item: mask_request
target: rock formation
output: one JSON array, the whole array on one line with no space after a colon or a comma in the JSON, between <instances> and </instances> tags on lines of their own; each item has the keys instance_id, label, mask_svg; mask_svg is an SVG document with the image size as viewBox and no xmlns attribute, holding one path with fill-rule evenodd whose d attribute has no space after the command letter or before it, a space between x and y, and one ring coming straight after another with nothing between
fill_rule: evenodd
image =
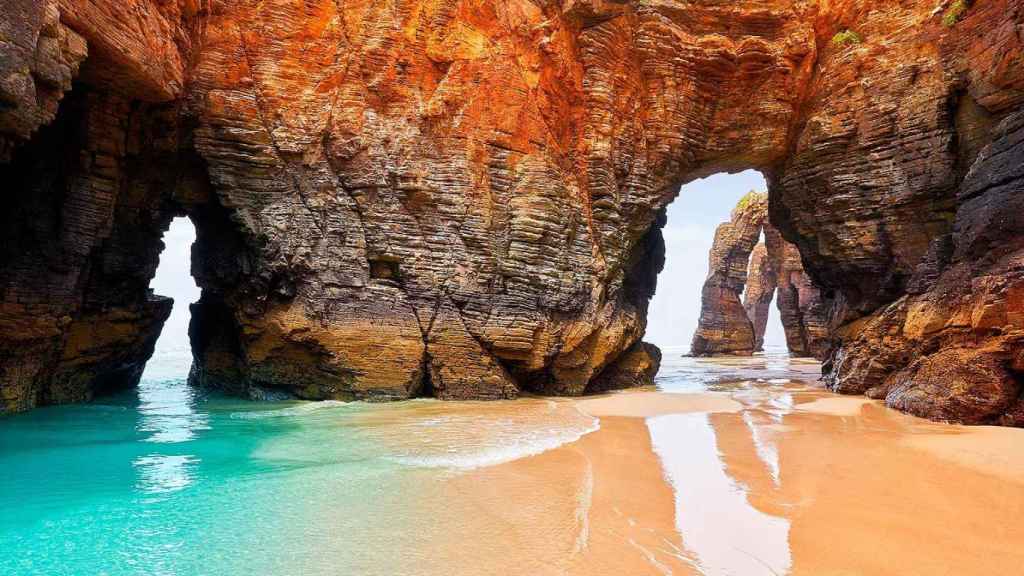
<instances>
[{"instance_id":1,"label":"rock formation","mask_svg":"<svg viewBox=\"0 0 1024 576\"><path fill-rule=\"evenodd\" d=\"M830 387L842 393L864 393L873 398L884 398L888 405L925 417L972 423L1024 425L1024 400L1021 396L1024 364L1024 237L1024 144L1024 113L1014 113L992 129L992 143L979 152L957 193L957 210L951 234L935 237L908 283L906 294L873 314L840 327L837 332L843 344L835 350L826 378Z\"/></svg>"},{"instance_id":2,"label":"rock formation","mask_svg":"<svg viewBox=\"0 0 1024 576\"><path fill-rule=\"evenodd\" d=\"M752 325L754 339L752 352L763 350L765 333L767 328L770 306L775 294L778 282L775 264L769 257L767 247L764 242L760 242L751 253L747 273L745 290L743 296L743 308Z\"/></svg>"},{"instance_id":3,"label":"rock formation","mask_svg":"<svg viewBox=\"0 0 1024 576\"><path fill-rule=\"evenodd\" d=\"M778 290L777 303L790 352L795 355L825 358L829 347L829 306L803 269L800 255L795 246L785 241L767 219L768 195L752 191L743 197L732 212L730 221L718 226L709 259L709 274L702 290L701 314L691 347L691 354L699 356L722 354L747 355L762 350L771 302ZM766 241L757 243L763 233Z\"/></svg>"},{"instance_id":4,"label":"rock formation","mask_svg":"<svg viewBox=\"0 0 1024 576\"><path fill-rule=\"evenodd\" d=\"M748 263L760 237L767 212L767 195L750 192L742 198L732 212L730 221L717 227L709 259L709 273L702 289L699 323L691 344L691 354L699 356L721 354L750 354L757 348L758 336L741 299L748 276ZM759 336L763 341L763 328Z\"/></svg>"},{"instance_id":5,"label":"rock formation","mask_svg":"<svg viewBox=\"0 0 1024 576\"><path fill-rule=\"evenodd\" d=\"M777 290L776 304L780 314L780 320L784 330L788 349L792 355L822 359L827 358L830 349L831 305L805 271L799 250L792 244L783 239L776 228L766 223L764 231L766 242L766 253L771 261L771 270L775 275L775 283Z\"/></svg>"},{"instance_id":6,"label":"rock formation","mask_svg":"<svg viewBox=\"0 0 1024 576\"><path fill-rule=\"evenodd\" d=\"M638 342L620 356L618 360L603 371L588 387L588 392L594 393L634 387L650 386L654 385L654 378L660 367L662 357L660 349L648 342Z\"/></svg>"},{"instance_id":7,"label":"rock formation","mask_svg":"<svg viewBox=\"0 0 1024 576\"><path fill-rule=\"evenodd\" d=\"M641 339L661 257L660 218L682 183L718 171L758 168L770 179L770 221L799 251L807 273L829 306L830 380L841 391L885 390L891 404L920 414L971 421L1018 423L1020 303L1014 296L1020 272L1019 171L1019 112L1024 100L1021 0L976 2L950 27L935 0L902 2L775 0L735 3L580 0L408 0L379 3L344 0L0 0L0 155L7 187L0 253L0 391L5 410L89 397L97 391L132 384L168 305L147 293L164 228L174 215L189 215L198 227L193 271L204 294L193 310L194 381L252 394L266 387L306 398L508 397L523 389L552 394L581 394ZM942 392L932 376L945 372L959 385ZM849 28L861 42L832 41Z\"/></svg>"}]
</instances>

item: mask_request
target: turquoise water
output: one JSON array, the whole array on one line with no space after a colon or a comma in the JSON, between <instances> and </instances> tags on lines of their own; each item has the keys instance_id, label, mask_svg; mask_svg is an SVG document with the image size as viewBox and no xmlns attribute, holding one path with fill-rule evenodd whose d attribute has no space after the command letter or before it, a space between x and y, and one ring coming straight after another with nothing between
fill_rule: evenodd
<instances>
[{"instance_id":1,"label":"turquoise water","mask_svg":"<svg viewBox=\"0 0 1024 576\"><path fill-rule=\"evenodd\" d=\"M299 556L316 545L315 536L297 528L317 518L307 508L316 496L305 487L327 490L354 515L367 513L359 509L401 481L396 464L372 457L373 445L346 428L346 413L360 408L336 409L329 422L301 415L259 416L295 406L257 406L220 398L198 396L179 380L144 381L138 392L83 406L47 408L0 422L0 509L6 511L0 523L0 574L232 574L244 569L281 574L294 572L279 552L284 548Z\"/></svg>"},{"instance_id":2,"label":"turquoise water","mask_svg":"<svg viewBox=\"0 0 1024 576\"><path fill-rule=\"evenodd\" d=\"M255 403L196 392L174 375L187 369L186 354L158 357L137 390L86 405L48 407L0 420L0 575L53 575L404 574L415 574L416 554L394 554L396 546L429 550L431 534L421 534L412 520L411 508L444 505L422 501L423 487L457 470L501 462L576 439L593 428L595 421L554 402L538 401L481 406L420 401L390 405L285 402Z\"/></svg>"},{"instance_id":3,"label":"turquoise water","mask_svg":"<svg viewBox=\"0 0 1024 576\"><path fill-rule=\"evenodd\" d=\"M598 428L598 420L580 412L572 401L541 399L481 403L422 400L391 404L280 402L250 402L194 390L182 379L191 359L187 348L159 349L138 389L89 404L43 408L0 419L0 575L217 576L243 574L276 575L382 575L444 573L451 567L434 556L445 533L474 534L479 512L446 481L465 471L497 464L567 444ZM747 370L763 379L792 376L794 368L782 355L725 367L669 355L660 382L662 390L680 392L714 390L722 379ZM519 511L538 520L548 518L549 496L520 502ZM482 523L497 533L478 539L497 547L486 555L501 559L505 520Z\"/></svg>"}]
</instances>

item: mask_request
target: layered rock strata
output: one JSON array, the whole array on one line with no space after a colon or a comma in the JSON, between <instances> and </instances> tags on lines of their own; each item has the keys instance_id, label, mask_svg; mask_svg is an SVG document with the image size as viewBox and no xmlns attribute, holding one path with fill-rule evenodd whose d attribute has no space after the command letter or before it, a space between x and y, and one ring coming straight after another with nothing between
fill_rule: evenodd
<instances>
[{"instance_id":1,"label":"layered rock strata","mask_svg":"<svg viewBox=\"0 0 1024 576\"><path fill-rule=\"evenodd\" d=\"M769 255L766 243L760 241L751 252L743 296L743 307L751 323L754 336L752 352L762 351L769 317L771 303L775 296L778 280L775 264Z\"/></svg>"},{"instance_id":2,"label":"layered rock strata","mask_svg":"<svg viewBox=\"0 0 1024 576\"><path fill-rule=\"evenodd\" d=\"M690 353L697 356L723 354L749 355L757 348L758 340L763 340L763 327L759 335L741 299L748 279L748 268L752 252L758 244L767 212L768 195L751 192L742 198L732 212L730 221L717 227L709 259L709 274L702 288L701 309L697 329L692 340Z\"/></svg>"},{"instance_id":3,"label":"layered rock strata","mask_svg":"<svg viewBox=\"0 0 1024 576\"><path fill-rule=\"evenodd\" d=\"M731 221L718 226L709 258L709 274L702 289L701 312L691 347L691 354L699 356L722 354L747 355L762 350L771 302L778 292L777 303L789 350L793 355L825 358L829 348L829 305L804 271L799 253L795 246L785 241L767 219L768 194L751 192L741 199L731 214Z\"/></svg>"},{"instance_id":4,"label":"layered rock strata","mask_svg":"<svg viewBox=\"0 0 1024 576\"><path fill-rule=\"evenodd\" d=\"M764 229L766 253L771 271L775 279L776 303L789 352L796 356L826 359L830 352L833 302L823 296L821 289L815 284L805 271L800 253L796 246L784 240L774 227L767 222Z\"/></svg>"},{"instance_id":5,"label":"layered rock strata","mask_svg":"<svg viewBox=\"0 0 1024 576\"><path fill-rule=\"evenodd\" d=\"M1024 234L1006 213L1018 178L1005 161L1019 148L1009 119L1024 103L1020 0L975 2L952 27L942 24L943 6L928 2L762 0L744 3L491 1L221 0L0 0L0 147L7 187L0 265L0 388L5 411L88 396L144 362L164 304L146 294L164 225L175 215L188 214L198 225L194 272L204 294L193 315L194 381L254 394L266 388L306 398L509 397L524 389L551 394L581 394L640 341L661 258L660 217L682 183L714 172L757 168L770 179L770 222L797 247L807 274L829 305L830 368L837 389L854 392L901 373L932 398L944 397L928 379L944 366L967 382L1004 370L1001 398L1011 398L1021 362L1005 359L1016 325L1012 249ZM932 307L927 339L900 325L898 309L930 294L1008 309L1003 326L963 330L959 307ZM77 334L95 332L114 313L132 344L79 352ZM952 410L893 398L893 405L934 417L977 421L970 409ZM54 394L71 359L88 357L93 370L80 370L76 395ZM897 334L907 352L871 362L879 337ZM1012 402L980 410L981 420L1011 422ZM832 41L846 29L857 31L860 43ZM963 348L983 356L984 363L961 362ZM978 258L982 246L992 247L1004 259ZM925 352L932 368L912 368Z\"/></svg>"},{"instance_id":6,"label":"layered rock strata","mask_svg":"<svg viewBox=\"0 0 1024 576\"><path fill-rule=\"evenodd\" d=\"M906 294L876 313L841 327L837 332L843 343L835 352L825 380L836 391L884 398L888 405L920 416L972 423L1024 425L1024 240L1019 236L1024 227L1024 113L1018 111L993 128L993 143L981 150L957 192L958 208L951 233L934 239L910 281Z\"/></svg>"}]
</instances>

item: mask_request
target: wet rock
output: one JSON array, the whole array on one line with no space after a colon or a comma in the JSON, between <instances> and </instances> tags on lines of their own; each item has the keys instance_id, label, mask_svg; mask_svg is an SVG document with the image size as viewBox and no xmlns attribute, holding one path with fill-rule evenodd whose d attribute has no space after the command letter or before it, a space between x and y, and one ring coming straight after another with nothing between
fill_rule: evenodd
<instances>
[{"instance_id":1,"label":"wet rock","mask_svg":"<svg viewBox=\"0 0 1024 576\"><path fill-rule=\"evenodd\" d=\"M1024 187L1021 165L1024 161L1024 114L1018 113L1007 117L993 132L994 142L980 151L958 192L959 205L951 239L938 241L953 246L939 249L952 254L941 259L926 258L912 284L918 288L889 307L840 329L828 385L838 391L884 397L893 406L926 417L967 422L1020 425L1019 390L1020 386L1019 351L1024 341L1024 247L1021 238L1020 197ZM937 275L934 261L950 261Z\"/></svg>"},{"instance_id":2,"label":"wet rock","mask_svg":"<svg viewBox=\"0 0 1024 576\"><path fill-rule=\"evenodd\" d=\"M65 97L55 123L43 127L30 142L16 149L11 164L0 164L0 176L7 184L9 209L0 214L0 326L0 387L4 410L21 410L44 404L87 400L104 392L130 387L136 384L170 309L170 300L153 297L148 288L162 247L161 236L176 212L173 197L198 199L206 188L190 186L204 177L195 177L179 146L174 106L136 104L116 95L100 93L81 87ZM184 185L191 188L188 194L179 192Z\"/></svg>"},{"instance_id":3,"label":"wet rock","mask_svg":"<svg viewBox=\"0 0 1024 576\"><path fill-rule=\"evenodd\" d=\"M979 350L950 348L932 355L919 358L892 376L890 387L885 397L886 405L922 417L974 424L997 423L1005 416L1011 418L1006 411L1017 402L1021 386L992 355Z\"/></svg>"},{"instance_id":4,"label":"wet rock","mask_svg":"<svg viewBox=\"0 0 1024 576\"><path fill-rule=\"evenodd\" d=\"M591 382L587 389L587 393L596 393L635 387L650 386L654 385L654 378L660 367L662 356L660 349L655 345L645 342L637 342Z\"/></svg>"}]
</instances>

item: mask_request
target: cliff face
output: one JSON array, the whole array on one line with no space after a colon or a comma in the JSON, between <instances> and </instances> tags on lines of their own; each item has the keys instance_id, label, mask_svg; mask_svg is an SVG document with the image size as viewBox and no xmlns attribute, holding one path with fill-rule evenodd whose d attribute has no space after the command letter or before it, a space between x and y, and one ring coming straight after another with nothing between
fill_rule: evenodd
<instances>
[{"instance_id":1,"label":"cliff face","mask_svg":"<svg viewBox=\"0 0 1024 576\"><path fill-rule=\"evenodd\" d=\"M775 274L776 302L786 339L788 349L792 355L826 359L830 352L833 323L833 303L824 297L820 288L813 282L804 269L801 255L796 246L784 240L776 228L766 223L764 230L767 257L771 271Z\"/></svg>"},{"instance_id":2,"label":"cliff face","mask_svg":"<svg viewBox=\"0 0 1024 576\"><path fill-rule=\"evenodd\" d=\"M992 191L1019 182L1011 166L978 153L1002 157L1019 149L1004 121L1024 103L1019 0L977 3L951 28L933 2L795 1L695 4L638 0L629 2L512 0L369 3L353 0L2 1L0 56L0 143L10 181L2 253L0 385L7 409L88 396L107 381L128 385L158 331L162 304L145 293L163 228L173 215L188 214L198 225L194 272L204 297L193 309L194 381L254 394L271 387L306 398L509 397L524 389L556 394L581 394L640 340L662 255L658 216L682 183L717 171L759 168L770 178L770 220L799 250L808 273L833 309L834 373L859 378L849 362L868 353L872 322L893 323L888 306L950 285L971 302L993 301L1016 272L1012 258L982 269L969 256L985 241L1008 250L1023 234L1018 226L991 216L1013 196ZM130 344L80 352L77 324L94 330L115 313ZM973 336L974 347L1016 383L1002 352L987 351L1018 327L1010 298L1006 325ZM63 366L92 357L70 396L52 394ZM872 370L890 375L909 367L909 355ZM844 28L856 31L863 41L840 45L831 39Z\"/></svg>"},{"instance_id":3,"label":"cliff face","mask_svg":"<svg viewBox=\"0 0 1024 576\"><path fill-rule=\"evenodd\" d=\"M0 161L9 162L17 144L30 138L36 130L55 121L59 102L76 78L106 92L116 92L130 100L169 101L182 96L192 44L197 39L200 2L196 0L156 1L148 0L0 0L0 157Z\"/></svg>"},{"instance_id":4,"label":"cliff face","mask_svg":"<svg viewBox=\"0 0 1024 576\"><path fill-rule=\"evenodd\" d=\"M981 151L957 192L958 209L951 233L935 239L909 282L907 294L872 315L841 327L838 332L844 343L835 353L827 378L829 386L843 393L862 393L885 400L888 405L922 416L965 422L1024 425L1024 405L1021 398L1024 339L1024 245L1019 233L1024 227L1021 210L1024 206L1024 114L1016 112L993 129L994 142Z\"/></svg>"},{"instance_id":5,"label":"cliff face","mask_svg":"<svg viewBox=\"0 0 1024 576\"><path fill-rule=\"evenodd\" d=\"M752 325L754 336L753 351L763 351L764 338L767 327L771 304L777 288L778 280L775 264L769 257L767 247L764 242L760 242L751 253L746 278L746 284L743 301L743 307Z\"/></svg>"},{"instance_id":6,"label":"cliff face","mask_svg":"<svg viewBox=\"0 0 1024 576\"><path fill-rule=\"evenodd\" d=\"M135 386L172 305L171 301L147 292L161 250L160 237L173 216L208 192L208 180L179 125L179 105L171 100L182 96L191 17L196 15L171 3L1 0L0 5L0 150L0 177L5 183L5 208L0 219L0 411L24 410L40 404L89 400L96 394Z\"/></svg>"}]
</instances>

